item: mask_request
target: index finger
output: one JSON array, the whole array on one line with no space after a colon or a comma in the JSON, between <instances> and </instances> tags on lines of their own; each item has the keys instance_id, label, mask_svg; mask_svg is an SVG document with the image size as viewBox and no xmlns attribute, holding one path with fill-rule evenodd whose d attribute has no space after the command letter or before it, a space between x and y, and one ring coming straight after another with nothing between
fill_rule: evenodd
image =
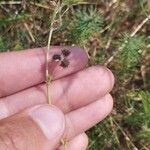
<instances>
[{"instance_id":1,"label":"index finger","mask_svg":"<svg viewBox=\"0 0 150 150\"><path fill-rule=\"evenodd\" d=\"M15 52L11 52L1 53L0 56L0 97L4 97L22 90L44 82L45 78L45 48L37 48L35 49L31 49L23 51ZM60 53L62 48L63 49L69 49L71 52L68 58L70 63L68 67L64 69L58 65L55 64L50 61L49 64L49 71L51 75L52 75L54 79L57 79L67 75L73 73L82 69L86 66L87 62L87 56L85 52L81 49L76 47L61 47L55 46L57 47L52 47L50 51L50 58L55 54Z\"/></svg>"}]
</instances>

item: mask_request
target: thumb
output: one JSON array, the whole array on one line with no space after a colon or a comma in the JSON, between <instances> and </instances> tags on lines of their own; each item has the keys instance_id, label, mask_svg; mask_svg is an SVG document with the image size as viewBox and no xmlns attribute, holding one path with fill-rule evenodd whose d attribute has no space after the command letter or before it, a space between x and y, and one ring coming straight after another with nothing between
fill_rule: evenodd
<instances>
[{"instance_id":1,"label":"thumb","mask_svg":"<svg viewBox=\"0 0 150 150\"><path fill-rule=\"evenodd\" d=\"M0 150L11 149L11 150L18 149L22 150L26 149L31 150L29 149L36 150L42 150L40 149L47 150L52 150L56 148L59 144L62 137L64 133L65 127L65 118L62 112L57 108L53 106L45 105L40 105L33 107L24 111L20 113L7 118L0 121Z\"/></svg>"}]
</instances>

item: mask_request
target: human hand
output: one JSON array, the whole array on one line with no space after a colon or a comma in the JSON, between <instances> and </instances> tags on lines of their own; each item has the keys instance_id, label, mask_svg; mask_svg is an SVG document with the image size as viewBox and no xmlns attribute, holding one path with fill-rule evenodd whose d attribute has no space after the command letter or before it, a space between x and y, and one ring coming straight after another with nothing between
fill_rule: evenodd
<instances>
[{"instance_id":1,"label":"human hand","mask_svg":"<svg viewBox=\"0 0 150 150\"><path fill-rule=\"evenodd\" d=\"M67 47L72 50L69 57L70 65L64 69L57 65L50 63L50 71L54 79L50 86L50 90L53 106L49 106L46 101L44 78L45 76L45 62L44 49L40 48L35 50L29 50L17 52L1 53L0 56L0 119L0 149L3 150L7 149L12 150L18 149L21 150L27 149L28 150L44 150L61 149L60 142L61 138L67 138L68 142L68 150L85 150L87 146L88 140L86 135L84 132L106 117L111 112L113 105L113 100L109 93L111 91L114 84L114 78L111 72L104 67L96 66L84 69L87 63L87 57L84 51L78 48L72 47L73 48ZM53 47L50 52L50 56L56 53L59 53L62 47Z\"/></svg>"}]
</instances>

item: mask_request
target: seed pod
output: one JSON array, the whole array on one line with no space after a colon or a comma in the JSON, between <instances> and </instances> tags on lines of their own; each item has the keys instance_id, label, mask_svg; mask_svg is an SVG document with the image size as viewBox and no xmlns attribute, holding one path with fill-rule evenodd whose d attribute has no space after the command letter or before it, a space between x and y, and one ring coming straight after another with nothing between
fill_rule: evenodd
<instances>
[{"instance_id":1,"label":"seed pod","mask_svg":"<svg viewBox=\"0 0 150 150\"><path fill-rule=\"evenodd\" d=\"M70 64L68 59L64 58L61 62L60 66L64 68L67 68L69 65Z\"/></svg>"},{"instance_id":2,"label":"seed pod","mask_svg":"<svg viewBox=\"0 0 150 150\"><path fill-rule=\"evenodd\" d=\"M57 54L54 54L52 58L52 60L57 62L60 61L61 61L61 55Z\"/></svg>"},{"instance_id":3,"label":"seed pod","mask_svg":"<svg viewBox=\"0 0 150 150\"><path fill-rule=\"evenodd\" d=\"M63 49L62 52L63 56L68 57L70 54L71 53L70 50L66 49Z\"/></svg>"}]
</instances>

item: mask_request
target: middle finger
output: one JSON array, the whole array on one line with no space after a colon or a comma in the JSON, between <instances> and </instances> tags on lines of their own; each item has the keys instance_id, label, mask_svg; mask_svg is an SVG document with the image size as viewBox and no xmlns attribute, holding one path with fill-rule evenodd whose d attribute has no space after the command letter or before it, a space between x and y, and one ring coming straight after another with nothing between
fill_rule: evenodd
<instances>
[{"instance_id":1,"label":"middle finger","mask_svg":"<svg viewBox=\"0 0 150 150\"><path fill-rule=\"evenodd\" d=\"M111 91L114 83L114 78L111 72L106 68L98 66L94 66L86 69L74 74L69 76L52 82L51 85L50 91L52 99L52 103L58 107L65 113L78 108L86 105L102 97ZM45 86L45 84L41 84L41 85L33 87L23 91L7 97L3 98L1 98L0 103L0 118L4 118L7 117L24 109L31 106L43 103L46 103Z\"/></svg>"}]
</instances>

